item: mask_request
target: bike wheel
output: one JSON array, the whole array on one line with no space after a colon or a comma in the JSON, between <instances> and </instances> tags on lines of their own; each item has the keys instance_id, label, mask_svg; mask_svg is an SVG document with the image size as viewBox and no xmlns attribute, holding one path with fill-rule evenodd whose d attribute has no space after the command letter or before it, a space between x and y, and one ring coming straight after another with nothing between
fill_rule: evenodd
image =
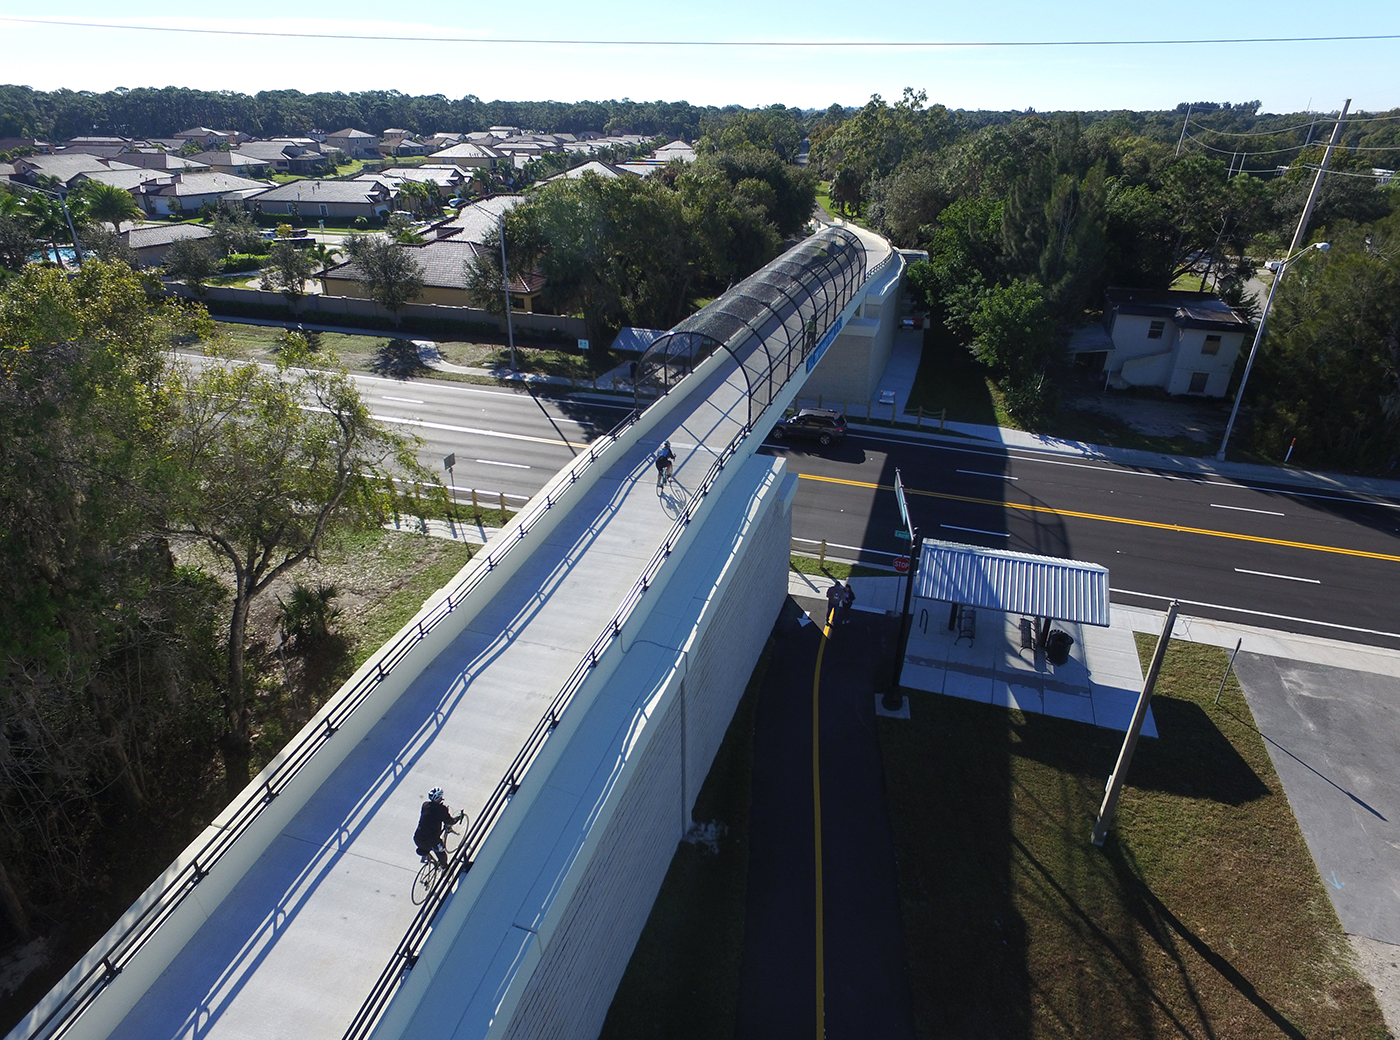
<instances>
[{"instance_id":1,"label":"bike wheel","mask_svg":"<svg viewBox=\"0 0 1400 1040\"><path fill-rule=\"evenodd\" d=\"M441 869L435 860L430 860L421 866L414 879L411 894L411 900L414 905L422 905L437 882Z\"/></svg>"}]
</instances>

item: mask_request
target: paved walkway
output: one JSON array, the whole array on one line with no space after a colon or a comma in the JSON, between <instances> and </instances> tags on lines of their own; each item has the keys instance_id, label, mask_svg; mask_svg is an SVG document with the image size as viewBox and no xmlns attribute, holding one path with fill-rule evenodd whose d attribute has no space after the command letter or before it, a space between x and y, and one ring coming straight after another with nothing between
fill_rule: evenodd
<instances>
[{"instance_id":1,"label":"paved walkway","mask_svg":"<svg viewBox=\"0 0 1400 1040\"><path fill-rule=\"evenodd\" d=\"M875 732L874 689L891 662L895 628L889 618L866 612L836 629L824 655L820 698L826 1036L835 1040L912 1040L914 1034L893 841L883 793L883 765ZM789 605L778 627L778 638L756 709L747 908L735 1037L739 1040L810 1040L816 1025L815 853L812 772L812 679L821 631Z\"/></svg>"},{"instance_id":2,"label":"paved walkway","mask_svg":"<svg viewBox=\"0 0 1400 1040\"><path fill-rule=\"evenodd\" d=\"M295 817L111 1036L118 1040L265 1037L270 1021L278 1034L305 1040L339 1038L415 913L408 896L417 864L410 840L425 791L443 785L453 807L476 816L548 703L639 575L717 453L748 418L743 379L732 368L695 382L654 437L608 459L605 473L533 553L524 566L440 656L430 664ZM649 458L662 437L670 439L679 456L675 490L660 494L655 487Z\"/></svg>"}]
</instances>

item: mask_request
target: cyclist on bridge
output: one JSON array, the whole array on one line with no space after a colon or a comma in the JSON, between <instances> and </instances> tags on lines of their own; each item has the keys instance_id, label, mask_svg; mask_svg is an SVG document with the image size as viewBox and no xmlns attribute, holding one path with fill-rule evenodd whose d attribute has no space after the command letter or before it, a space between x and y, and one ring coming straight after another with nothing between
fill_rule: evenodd
<instances>
[{"instance_id":1,"label":"cyclist on bridge","mask_svg":"<svg viewBox=\"0 0 1400 1040\"><path fill-rule=\"evenodd\" d=\"M672 467L676 456L671 447L669 440L667 440L655 457L655 464L657 471L657 487L660 488L669 480Z\"/></svg>"},{"instance_id":2,"label":"cyclist on bridge","mask_svg":"<svg viewBox=\"0 0 1400 1040\"><path fill-rule=\"evenodd\" d=\"M445 871L448 865L444 840L447 833L455 833L454 825L462 820L464 813L452 814L444 799L444 791L439 787L434 787L430 792L420 811L420 819L414 835L415 847L420 857L426 862L430 854L434 856Z\"/></svg>"}]
</instances>

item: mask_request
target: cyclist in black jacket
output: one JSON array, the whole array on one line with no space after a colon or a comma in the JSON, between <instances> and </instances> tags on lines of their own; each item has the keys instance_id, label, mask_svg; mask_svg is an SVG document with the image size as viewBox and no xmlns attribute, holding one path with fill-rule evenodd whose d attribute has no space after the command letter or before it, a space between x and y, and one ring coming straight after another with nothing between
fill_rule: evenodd
<instances>
[{"instance_id":1,"label":"cyclist in black jacket","mask_svg":"<svg viewBox=\"0 0 1400 1040\"><path fill-rule=\"evenodd\" d=\"M454 824L460 821L462 815L454 816L445 802L443 789L435 787L430 792L420 811L420 819L414 835L415 846L418 853L426 862L428 855L433 855L444 870L448 865L444 840L447 833L455 833Z\"/></svg>"}]
</instances>

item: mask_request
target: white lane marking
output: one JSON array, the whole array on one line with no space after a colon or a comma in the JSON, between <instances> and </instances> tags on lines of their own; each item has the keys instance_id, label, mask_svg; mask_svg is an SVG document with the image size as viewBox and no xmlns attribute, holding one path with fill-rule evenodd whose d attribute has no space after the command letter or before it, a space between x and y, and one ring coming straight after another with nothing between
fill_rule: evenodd
<instances>
[{"instance_id":1,"label":"white lane marking","mask_svg":"<svg viewBox=\"0 0 1400 1040\"><path fill-rule=\"evenodd\" d=\"M1218 508L1230 510L1277 516L1283 517L1286 513L1275 511L1211 503L1211 508Z\"/></svg>"},{"instance_id":2,"label":"white lane marking","mask_svg":"<svg viewBox=\"0 0 1400 1040\"><path fill-rule=\"evenodd\" d=\"M587 444L569 442L555 438L546 438L500 432L395 416L372 414L371 418L378 421L419 427L423 428L527 442L578 448L588 448ZM325 409L307 408L312 411L325 411Z\"/></svg>"},{"instance_id":3,"label":"white lane marking","mask_svg":"<svg viewBox=\"0 0 1400 1040\"><path fill-rule=\"evenodd\" d=\"M1179 603L1279 620L1359 633L1400 639L1400 633L1377 630L1317 620L1204 602L1114 588L1110 588L1110 593L1159 600L1166 602L1176 599Z\"/></svg>"},{"instance_id":4,"label":"white lane marking","mask_svg":"<svg viewBox=\"0 0 1400 1040\"><path fill-rule=\"evenodd\" d=\"M939 524L940 528L980 534L992 537L1010 537L1009 532L998 532L946 524Z\"/></svg>"},{"instance_id":5,"label":"white lane marking","mask_svg":"<svg viewBox=\"0 0 1400 1040\"><path fill-rule=\"evenodd\" d=\"M1097 464L1073 462L1034 455L1014 454L1013 450L995 451L945 443L902 438L897 436L848 432L848 437L858 438L879 442L883 441L947 451L1050 465L1091 470L1115 475L1148 477L1289 496L1400 510L1400 503L1364 496L1359 491L1355 497L1297 490L1285 486L1251 485L1204 477L1173 474L1160 471L1127 468L1121 464L1106 462ZM1031 449L1014 449L1026 452Z\"/></svg>"},{"instance_id":6,"label":"white lane marking","mask_svg":"<svg viewBox=\"0 0 1400 1040\"><path fill-rule=\"evenodd\" d=\"M1020 479L1018 477L1005 474L1000 474L987 472L958 469L955 472L959 474L972 475L986 477L994 479L1001 479L1015 481Z\"/></svg>"},{"instance_id":7,"label":"white lane marking","mask_svg":"<svg viewBox=\"0 0 1400 1040\"><path fill-rule=\"evenodd\" d=\"M382 395L382 400L392 401L401 403L424 404L425 402L420 399L415 399Z\"/></svg>"},{"instance_id":8,"label":"white lane marking","mask_svg":"<svg viewBox=\"0 0 1400 1040\"><path fill-rule=\"evenodd\" d=\"M1246 574L1307 583L1317 584L1321 584L1320 580L1302 577L1238 568L1234 568L1235 572Z\"/></svg>"},{"instance_id":9,"label":"white lane marking","mask_svg":"<svg viewBox=\"0 0 1400 1040\"><path fill-rule=\"evenodd\" d=\"M528 469L533 468L528 465L482 459L474 459L475 462L481 464L506 467L522 469Z\"/></svg>"}]
</instances>

